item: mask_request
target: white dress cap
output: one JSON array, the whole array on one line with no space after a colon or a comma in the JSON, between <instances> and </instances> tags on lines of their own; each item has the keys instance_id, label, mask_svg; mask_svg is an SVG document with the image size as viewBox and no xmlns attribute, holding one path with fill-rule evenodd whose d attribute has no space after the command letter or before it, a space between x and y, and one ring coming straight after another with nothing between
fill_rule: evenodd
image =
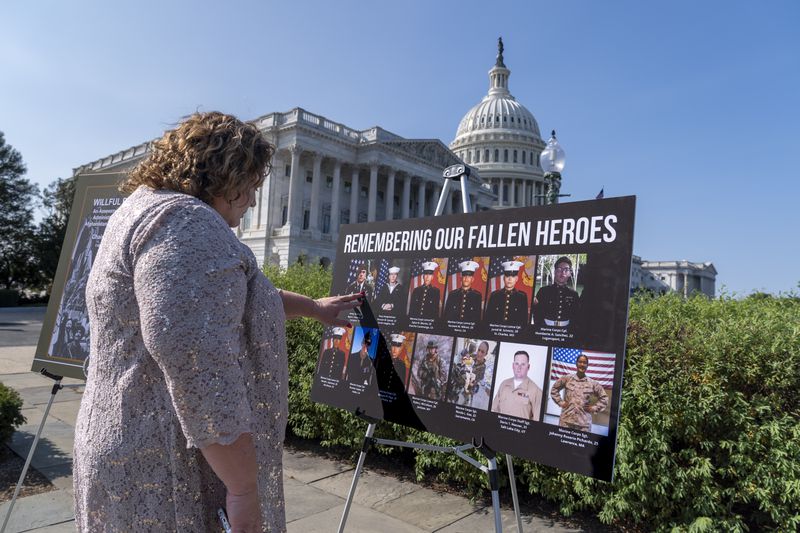
<instances>
[{"instance_id":1,"label":"white dress cap","mask_svg":"<svg viewBox=\"0 0 800 533\"><path fill-rule=\"evenodd\" d=\"M438 264L436 262L430 261L426 262L422 265L424 272L428 272L432 273L433 272L438 268Z\"/></svg>"},{"instance_id":2,"label":"white dress cap","mask_svg":"<svg viewBox=\"0 0 800 533\"><path fill-rule=\"evenodd\" d=\"M502 265L504 272L511 272L515 275L517 275L520 268L525 264L519 261L514 260L512 261L507 261L502 263Z\"/></svg>"},{"instance_id":3,"label":"white dress cap","mask_svg":"<svg viewBox=\"0 0 800 533\"><path fill-rule=\"evenodd\" d=\"M394 344L402 344L405 340L405 336L401 334L391 334L391 342Z\"/></svg>"},{"instance_id":4,"label":"white dress cap","mask_svg":"<svg viewBox=\"0 0 800 533\"><path fill-rule=\"evenodd\" d=\"M393 266L388 269L389 274L395 274L399 273L400 269L401 268Z\"/></svg>"},{"instance_id":5,"label":"white dress cap","mask_svg":"<svg viewBox=\"0 0 800 533\"><path fill-rule=\"evenodd\" d=\"M346 332L345 328L339 327L335 327L333 330L333 335L337 337L342 337Z\"/></svg>"},{"instance_id":6,"label":"white dress cap","mask_svg":"<svg viewBox=\"0 0 800 533\"><path fill-rule=\"evenodd\" d=\"M469 260L459 263L459 267L462 273L463 274L468 272L473 273L478 269L479 265L476 261Z\"/></svg>"}]
</instances>

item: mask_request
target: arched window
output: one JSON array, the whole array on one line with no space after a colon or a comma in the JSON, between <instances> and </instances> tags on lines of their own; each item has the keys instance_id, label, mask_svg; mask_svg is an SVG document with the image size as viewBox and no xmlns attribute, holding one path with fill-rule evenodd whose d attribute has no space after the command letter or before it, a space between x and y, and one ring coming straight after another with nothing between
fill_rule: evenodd
<instances>
[{"instance_id":1,"label":"arched window","mask_svg":"<svg viewBox=\"0 0 800 533\"><path fill-rule=\"evenodd\" d=\"M526 152L524 151L522 151L522 164L526 164Z\"/></svg>"},{"instance_id":2,"label":"arched window","mask_svg":"<svg viewBox=\"0 0 800 533\"><path fill-rule=\"evenodd\" d=\"M484 155L484 160L485 162L489 162L490 160L490 153L489 149L486 149Z\"/></svg>"},{"instance_id":3,"label":"arched window","mask_svg":"<svg viewBox=\"0 0 800 533\"><path fill-rule=\"evenodd\" d=\"M504 149L504 162L508 162L508 158L509 154L508 153L508 149Z\"/></svg>"},{"instance_id":4,"label":"arched window","mask_svg":"<svg viewBox=\"0 0 800 533\"><path fill-rule=\"evenodd\" d=\"M499 162L499 149L495 149L494 152L494 162Z\"/></svg>"},{"instance_id":5,"label":"arched window","mask_svg":"<svg viewBox=\"0 0 800 533\"><path fill-rule=\"evenodd\" d=\"M472 163L472 153L473 152L469 151L467 153L467 160L466 162L470 164Z\"/></svg>"},{"instance_id":6,"label":"arched window","mask_svg":"<svg viewBox=\"0 0 800 533\"><path fill-rule=\"evenodd\" d=\"M517 150L514 150L513 153L513 163L517 163L518 162L517 159L518 153L517 155Z\"/></svg>"},{"instance_id":7,"label":"arched window","mask_svg":"<svg viewBox=\"0 0 800 533\"><path fill-rule=\"evenodd\" d=\"M476 163L480 163L480 151L479 149L475 151L475 161Z\"/></svg>"}]
</instances>

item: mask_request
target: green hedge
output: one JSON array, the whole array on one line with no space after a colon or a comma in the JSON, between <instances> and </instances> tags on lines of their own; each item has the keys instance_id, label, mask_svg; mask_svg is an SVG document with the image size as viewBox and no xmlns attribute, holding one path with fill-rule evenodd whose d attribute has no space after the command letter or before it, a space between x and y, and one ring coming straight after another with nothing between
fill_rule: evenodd
<instances>
[{"instance_id":1,"label":"green hedge","mask_svg":"<svg viewBox=\"0 0 800 533\"><path fill-rule=\"evenodd\" d=\"M0 445L8 441L16 428L27 421L21 412L23 401L18 393L4 384L0 383Z\"/></svg>"},{"instance_id":2,"label":"green hedge","mask_svg":"<svg viewBox=\"0 0 800 533\"><path fill-rule=\"evenodd\" d=\"M606 483L521 460L515 461L518 485L557 504L565 516L579 510L594 512L603 523L630 522L653 530L724 531L769 530L792 531L800 528L800 299L793 297L722 298L714 300L698 297L687 300L671 295L656 298L640 297L631 302L625 374L614 483ZM319 439L324 445L341 445L359 449L366 424L343 411L310 402L309 395L322 327L306 319L288 323L290 379L290 430L301 437ZM429 471L476 494L487 489L485 476L453 455L417 451L415 468L419 477ZM268 268L267 274L277 286L316 297L327 295L331 275L321 268L294 266L284 272ZM377 427L381 437L442 444L452 443L447 439L384 422ZM396 449L382 448L385 454Z\"/></svg>"}]
</instances>

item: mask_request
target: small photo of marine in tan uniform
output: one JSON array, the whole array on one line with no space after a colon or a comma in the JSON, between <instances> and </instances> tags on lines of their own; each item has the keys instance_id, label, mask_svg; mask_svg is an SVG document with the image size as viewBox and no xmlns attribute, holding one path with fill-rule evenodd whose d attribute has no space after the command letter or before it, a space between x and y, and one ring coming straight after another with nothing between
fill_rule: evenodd
<instances>
[{"instance_id":1,"label":"small photo of marine in tan uniform","mask_svg":"<svg viewBox=\"0 0 800 533\"><path fill-rule=\"evenodd\" d=\"M500 354L497 365L497 382L492 403L491 411L532 421L539 421L543 397L542 384L547 351L546 347L507 343L501 343ZM511 376L506 378L510 372Z\"/></svg>"}]
</instances>

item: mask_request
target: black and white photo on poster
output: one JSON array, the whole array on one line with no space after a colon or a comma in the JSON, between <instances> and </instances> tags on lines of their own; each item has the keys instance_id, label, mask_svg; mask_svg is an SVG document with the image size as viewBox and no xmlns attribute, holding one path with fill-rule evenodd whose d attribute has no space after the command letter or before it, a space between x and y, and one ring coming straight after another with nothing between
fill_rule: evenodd
<instances>
[{"instance_id":1,"label":"black and white photo on poster","mask_svg":"<svg viewBox=\"0 0 800 533\"><path fill-rule=\"evenodd\" d=\"M74 247L72 249L67 276L57 313L48 353L52 357L78 360L82 361L89 356L90 329L85 297L85 291L90 271L109 218L123 201L123 197L91 198L88 204L88 212L81 219Z\"/></svg>"},{"instance_id":2,"label":"black and white photo on poster","mask_svg":"<svg viewBox=\"0 0 800 533\"><path fill-rule=\"evenodd\" d=\"M118 184L125 174L118 172L99 172L76 176L75 192L49 300L31 368L35 373L45 369L56 375L85 380L84 368L89 356L91 332L85 293L91 269L99 250L101 240L109 219L125 199L118 189Z\"/></svg>"}]
</instances>

